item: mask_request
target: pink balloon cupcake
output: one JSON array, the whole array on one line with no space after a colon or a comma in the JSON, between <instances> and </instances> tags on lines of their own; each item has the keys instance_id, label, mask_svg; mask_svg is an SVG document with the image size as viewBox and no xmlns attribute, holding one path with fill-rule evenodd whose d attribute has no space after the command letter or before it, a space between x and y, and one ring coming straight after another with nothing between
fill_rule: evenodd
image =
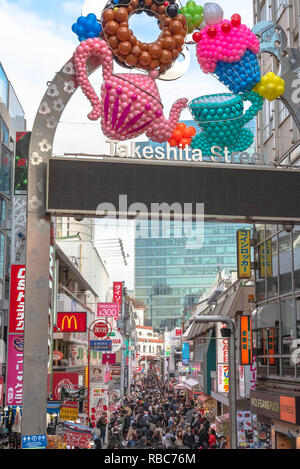
<instances>
[{"instance_id":1,"label":"pink balloon cupcake","mask_svg":"<svg viewBox=\"0 0 300 469\"><path fill-rule=\"evenodd\" d=\"M231 21L227 20L223 20L217 24L213 25L208 25L202 30L192 35L197 45L196 52L198 61L203 72L208 73L216 74L221 81L235 94L246 91L252 90L260 80L261 76L259 64L257 57L260 49L260 43L256 36L246 25L242 24L240 15L237 14L232 16Z\"/></svg>"}]
</instances>

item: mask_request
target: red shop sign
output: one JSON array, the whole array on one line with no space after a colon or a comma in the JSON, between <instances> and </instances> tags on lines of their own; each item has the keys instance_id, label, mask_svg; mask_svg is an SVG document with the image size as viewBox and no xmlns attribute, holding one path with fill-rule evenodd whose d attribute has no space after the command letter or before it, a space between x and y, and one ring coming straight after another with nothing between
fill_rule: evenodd
<instances>
[{"instance_id":1,"label":"red shop sign","mask_svg":"<svg viewBox=\"0 0 300 469\"><path fill-rule=\"evenodd\" d=\"M109 333L109 329L108 325L104 322L97 322L93 327L93 332L96 337L101 338L106 338Z\"/></svg>"}]
</instances>

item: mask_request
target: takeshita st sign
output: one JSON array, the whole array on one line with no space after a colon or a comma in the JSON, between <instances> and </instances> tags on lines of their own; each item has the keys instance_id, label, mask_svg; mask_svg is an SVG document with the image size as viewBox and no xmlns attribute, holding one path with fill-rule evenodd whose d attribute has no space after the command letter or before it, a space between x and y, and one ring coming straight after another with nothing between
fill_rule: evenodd
<instances>
[{"instance_id":1,"label":"takeshita st sign","mask_svg":"<svg viewBox=\"0 0 300 469\"><path fill-rule=\"evenodd\" d=\"M224 150L218 146L212 146L210 155L206 155L199 149L193 149L188 146L184 148L171 147L168 142L165 147L153 145L143 145L133 141L128 144L114 140L106 140L105 142L109 144L109 153L110 157L129 158L135 159L156 160L181 161L194 162L207 162L207 160L213 163L248 164L261 165L266 165L267 163L264 155L259 154L255 152L251 154L247 151L241 152L230 152L226 146Z\"/></svg>"}]
</instances>

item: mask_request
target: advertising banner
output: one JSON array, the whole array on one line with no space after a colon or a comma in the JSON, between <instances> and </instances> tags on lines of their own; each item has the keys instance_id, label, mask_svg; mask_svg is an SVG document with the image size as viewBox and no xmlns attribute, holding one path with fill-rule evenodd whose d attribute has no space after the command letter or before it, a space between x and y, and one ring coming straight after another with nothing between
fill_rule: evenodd
<instances>
[{"instance_id":1,"label":"advertising banner","mask_svg":"<svg viewBox=\"0 0 300 469\"><path fill-rule=\"evenodd\" d=\"M64 435L64 439L67 446L68 447L74 447L82 449L89 448L92 440L92 436L91 433L79 432L74 431L70 430L66 430Z\"/></svg>"},{"instance_id":2,"label":"advertising banner","mask_svg":"<svg viewBox=\"0 0 300 469\"><path fill-rule=\"evenodd\" d=\"M87 332L87 316L86 312L75 313L73 312L68 313L64 312L57 312L57 319L56 328L59 332L66 333L70 333Z\"/></svg>"},{"instance_id":3,"label":"advertising banner","mask_svg":"<svg viewBox=\"0 0 300 469\"><path fill-rule=\"evenodd\" d=\"M189 343L185 342L187 343L182 343L182 364L186 365L189 364L190 360L190 354L189 347Z\"/></svg>"},{"instance_id":4,"label":"advertising banner","mask_svg":"<svg viewBox=\"0 0 300 469\"><path fill-rule=\"evenodd\" d=\"M114 329L113 329L111 333L108 334L107 340L109 340L112 342L111 351L112 353L116 353L118 351L122 348L123 340L122 336L118 330Z\"/></svg>"},{"instance_id":5,"label":"advertising banner","mask_svg":"<svg viewBox=\"0 0 300 469\"><path fill-rule=\"evenodd\" d=\"M97 306L97 313L96 318L118 318L120 307L119 303L98 303Z\"/></svg>"},{"instance_id":6,"label":"advertising banner","mask_svg":"<svg viewBox=\"0 0 300 469\"><path fill-rule=\"evenodd\" d=\"M61 421L73 421L75 422L77 420L79 413L78 407L78 403L67 403L69 404L63 403L65 404L61 406L60 411L59 417Z\"/></svg>"},{"instance_id":7,"label":"advertising banner","mask_svg":"<svg viewBox=\"0 0 300 469\"><path fill-rule=\"evenodd\" d=\"M240 365L250 365L253 363L252 344L252 318L249 316L243 315L239 317L240 325Z\"/></svg>"},{"instance_id":8,"label":"advertising banner","mask_svg":"<svg viewBox=\"0 0 300 469\"><path fill-rule=\"evenodd\" d=\"M10 292L10 300L9 323L9 333L17 334L24 333L24 312L25 290L25 265L11 265Z\"/></svg>"},{"instance_id":9,"label":"advertising banner","mask_svg":"<svg viewBox=\"0 0 300 469\"><path fill-rule=\"evenodd\" d=\"M6 402L8 406L14 406L12 405L21 406L22 405L23 387L23 363L24 343L24 339L23 335L14 335L10 334L8 340L7 372L6 378L7 382Z\"/></svg>"},{"instance_id":10,"label":"advertising banner","mask_svg":"<svg viewBox=\"0 0 300 469\"><path fill-rule=\"evenodd\" d=\"M256 389L256 381L257 371L256 358L254 355L253 359L253 363L252 365L244 366L240 366L239 368L240 384L240 397L245 398L249 399L250 397L250 393L251 391Z\"/></svg>"},{"instance_id":11,"label":"advertising banner","mask_svg":"<svg viewBox=\"0 0 300 469\"><path fill-rule=\"evenodd\" d=\"M116 363L116 355L112 353L112 354L103 353L102 360L102 364L105 365L115 365Z\"/></svg>"},{"instance_id":12,"label":"advertising banner","mask_svg":"<svg viewBox=\"0 0 300 469\"><path fill-rule=\"evenodd\" d=\"M121 313L122 307L122 292L123 282L113 282L113 302L118 304L119 306L119 310Z\"/></svg>"},{"instance_id":13,"label":"advertising banner","mask_svg":"<svg viewBox=\"0 0 300 469\"><path fill-rule=\"evenodd\" d=\"M216 325L216 329L217 333L216 332L217 342L217 386L218 392L223 393L229 393L229 339L222 337L221 332L222 327L223 328L227 326L220 323Z\"/></svg>"},{"instance_id":14,"label":"advertising banner","mask_svg":"<svg viewBox=\"0 0 300 469\"><path fill-rule=\"evenodd\" d=\"M53 374L53 386L52 390L53 400L57 401L61 400L61 391L63 387L67 390L73 390L78 388L79 380L79 374L77 373L55 372Z\"/></svg>"},{"instance_id":15,"label":"advertising banner","mask_svg":"<svg viewBox=\"0 0 300 469\"><path fill-rule=\"evenodd\" d=\"M251 278L251 230L237 230L237 261L238 279L247 279Z\"/></svg>"}]
</instances>

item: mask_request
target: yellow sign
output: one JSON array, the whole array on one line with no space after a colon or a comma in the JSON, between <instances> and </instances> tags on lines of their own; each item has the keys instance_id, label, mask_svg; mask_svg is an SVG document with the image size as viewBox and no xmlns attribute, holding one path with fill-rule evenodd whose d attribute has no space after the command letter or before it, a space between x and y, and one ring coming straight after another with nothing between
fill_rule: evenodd
<instances>
[{"instance_id":1,"label":"yellow sign","mask_svg":"<svg viewBox=\"0 0 300 469\"><path fill-rule=\"evenodd\" d=\"M268 278L272 278L273 274L272 265L272 241L268 240L260 246L260 270L259 268L260 274L260 278L266 278L266 274Z\"/></svg>"},{"instance_id":2,"label":"yellow sign","mask_svg":"<svg viewBox=\"0 0 300 469\"><path fill-rule=\"evenodd\" d=\"M71 328L72 321L74 321L74 330L78 330L77 321L74 315L70 316L72 317L65 316L63 319L62 324L62 330L66 329L65 328L65 322L67 319L68 326L69 331Z\"/></svg>"},{"instance_id":3,"label":"yellow sign","mask_svg":"<svg viewBox=\"0 0 300 469\"><path fill-rule=\"evenodd\" d=\"M238 279L247 279L251 278L251 234L250 230L239 230L237 233L237 261Z\"/></svg>"},{"instance_id":4,"label":"yellow sign","mask_svg":"<svg viewBox=\"0 0 300 469\"><path fill-rule=\"evenodd\" d=\"M68 407L61 407L60 412L60 420L72 421L76 421L78 417L78 408Z\"/></svg>"}]
</instances>

